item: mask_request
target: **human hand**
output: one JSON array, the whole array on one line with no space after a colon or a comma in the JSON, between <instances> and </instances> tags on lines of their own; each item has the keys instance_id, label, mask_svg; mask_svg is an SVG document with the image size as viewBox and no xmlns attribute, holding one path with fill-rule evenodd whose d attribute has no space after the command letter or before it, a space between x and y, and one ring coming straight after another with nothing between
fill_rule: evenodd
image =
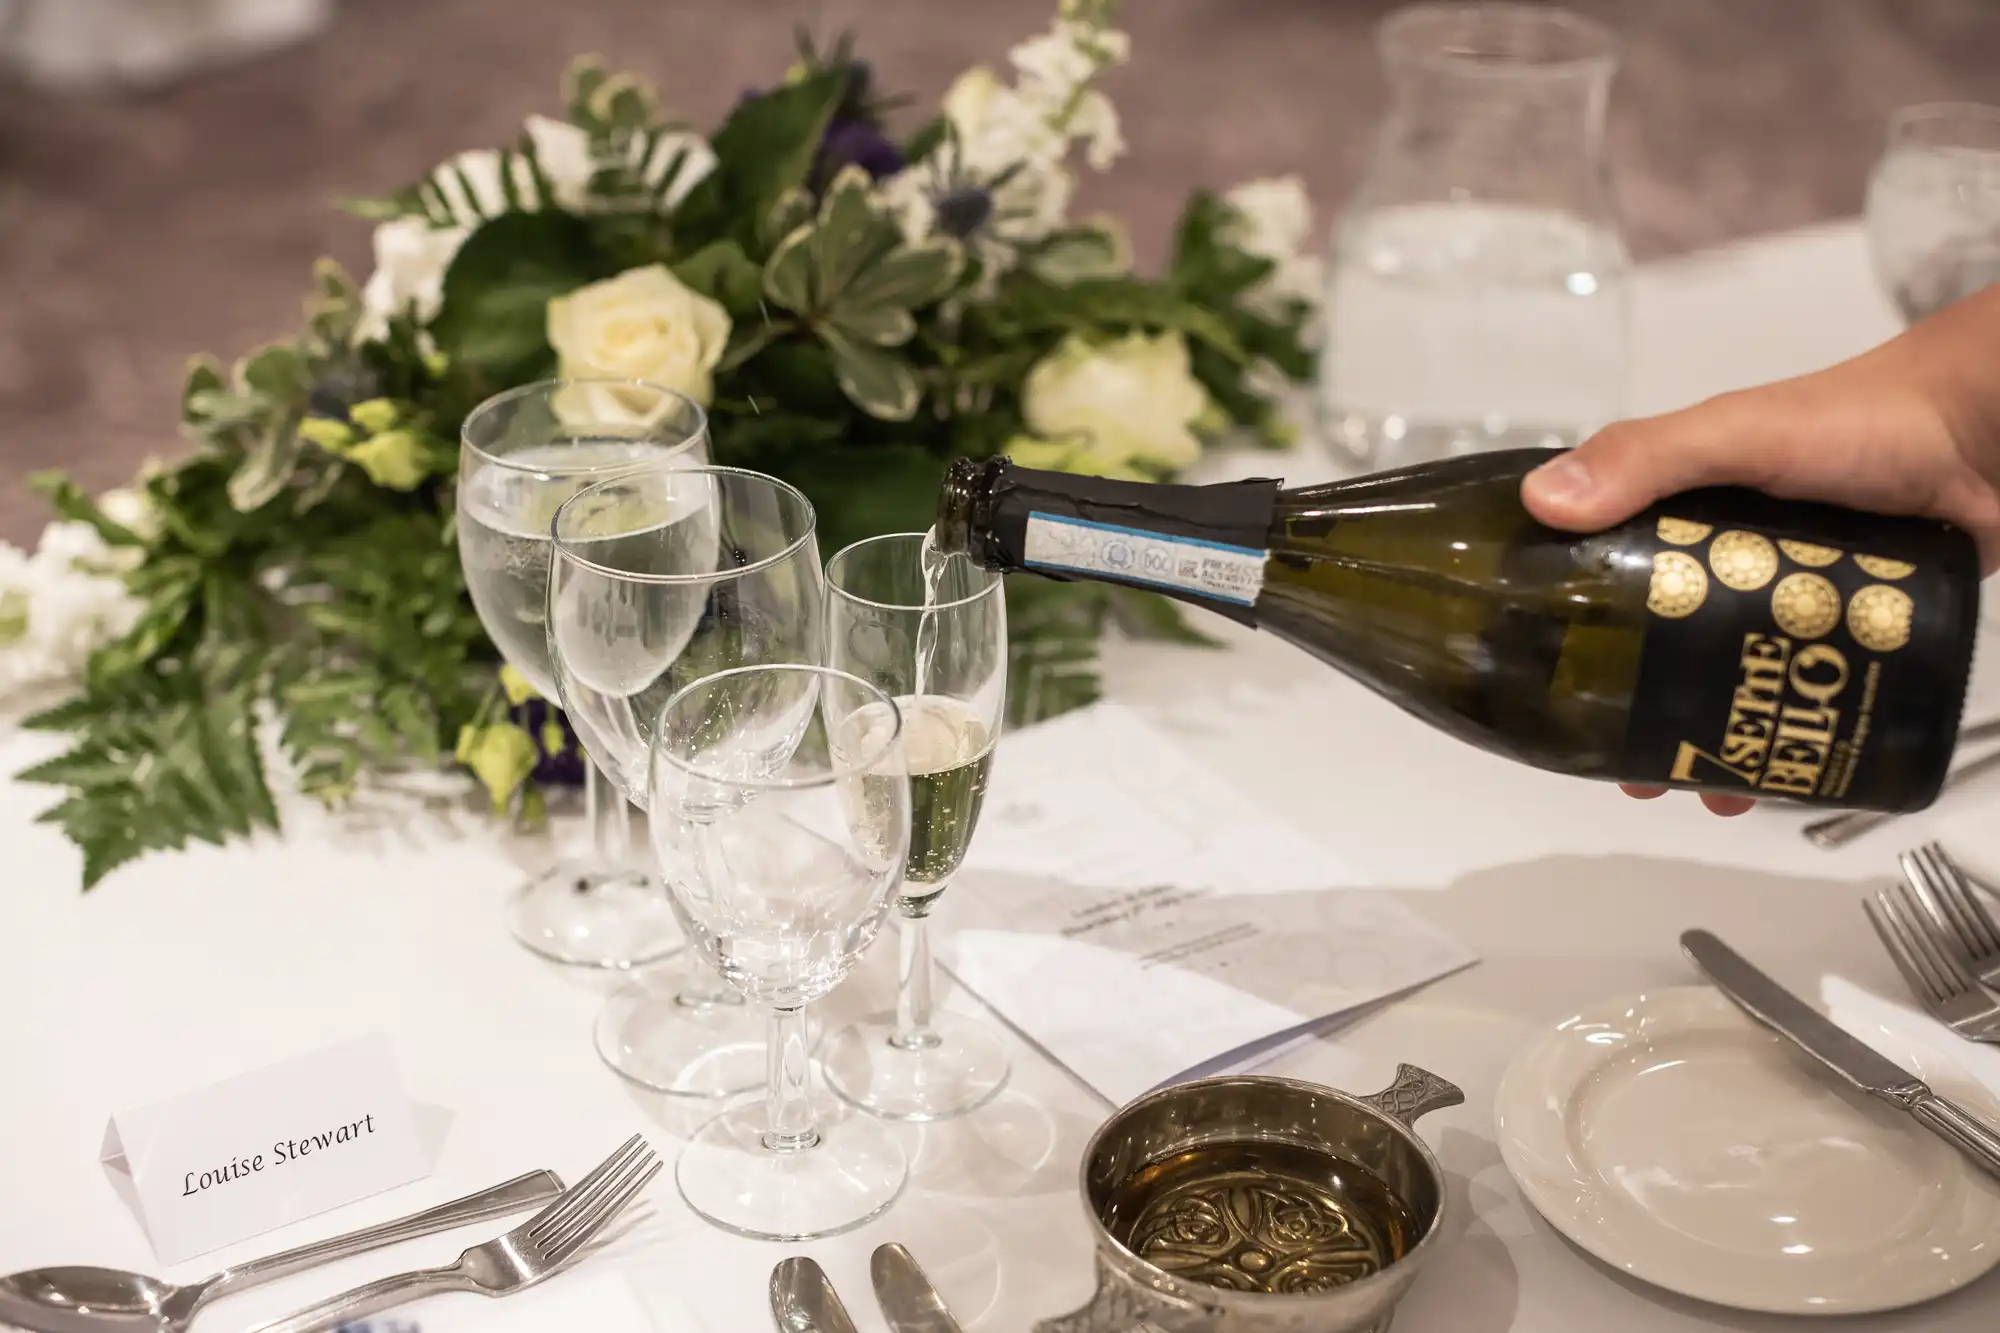
<instances>
[{"instance_id":1,"label":"human hand","mask_svg":"<svg viewBox=\"0 0 2000 1333\"><path fill-rule=\"evenodd\" d=\"M1948 308L1867 354L1815 374L1714 398L1681 411L1614 424L1525 478L1523 501L1537 520L1564 530L1597 531L1621 521L1668 496L1705 485L1745 485L1782 498L1821 501L1873 512L1926 515L1954 522L1977 539L1987 573L2000 566L2000 284ZM1754 806L1749 798L1703 794L1703 803L1720 815L1739 815ZM1663 788L1626 788L1634 796L1657 797Z\"/></svg>"}]
</instances>

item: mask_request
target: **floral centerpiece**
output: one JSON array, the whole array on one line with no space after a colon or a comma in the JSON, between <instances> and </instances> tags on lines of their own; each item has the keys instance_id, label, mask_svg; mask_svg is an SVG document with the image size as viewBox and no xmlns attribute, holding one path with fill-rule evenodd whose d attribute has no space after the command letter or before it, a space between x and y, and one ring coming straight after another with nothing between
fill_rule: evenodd
<instances>
[{"instance_id":1,"label":"floral centerpiece","mask_svg":"<svg viewBox=\"0 0 2000 1333\"><path fill-rule=\"evenodd\" d=\"M939 113L901 138L851 42L803 53L779 86L746 95L709 138L667 118L643 83L585 60L572 69L563 118L531 117L516 144L461 154L406 190L354 206L375 222L375 273L358 287L331 262L318 267L303 334L224 365L198 358L181 394L189 455L96 499L59 476L38 479L61 516L37 555L0 558L0 680L65 677L75 693L28 724L71 734L67 751L21 775L64 790L47 815L82 849L85 887L140 853L276 827L281 782L336 803L375 771L455 760L472 768L501 809L536 809L537 782L577 766L560 719L506 676L468 601L453 540L453 490L460 422L488 394L550 374L645 377L709 405L716 460L785 477L816 504L824 551L871 534L926 527L945 463L1005 453L1030 466L1167 479L1221 434L1283 442L1276 392L1306 377L1315 275L1297 251L1309 221L1298 183L1278 180L1190 199L1164 275L1135 275L1118 225L1069 214L1076 170L1109 168L1124 149L1114 109L1095 79L1128 53L1102 2L1067 0L1051 28L1013 51L1010 74L975 68L954 83ZM1096 643L1108 625L1186 637L1170 603L1135 591L1039 583L1011 588L1016 720L1049 715L1094 698Z\"/></svg>"}]
</instances>

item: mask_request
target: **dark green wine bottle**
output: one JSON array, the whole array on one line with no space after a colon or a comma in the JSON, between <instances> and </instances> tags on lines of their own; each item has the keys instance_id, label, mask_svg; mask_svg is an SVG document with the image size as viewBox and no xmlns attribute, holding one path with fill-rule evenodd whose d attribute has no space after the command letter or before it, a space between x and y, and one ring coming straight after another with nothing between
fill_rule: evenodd
<instances>
[{"instance_id":1,"label":"dark green wine bottle","mask_svg":"<svg viewBox=\"0 0 2000 1333\"><path fill-rule=\"evenodd\" d=\"M1610 530L1586 536L1549 529L1528 516L1520 497L1521 479L1552 452L1528 449L1479 454L1292 491L1269 479L1203 486L1149 484L1022 469L1005 459L954 462L941 489L935 539L986 568L1149 588L1276 634L1370 687L1414 715L1478 747L1536 767L1586 777L1889 811L1919 809L1936 798L1953 752L1977 631L1980 567L1973 539L1948 523L1787 501L1732 487L1685 492Z\"/></svg>"}]
</instances>

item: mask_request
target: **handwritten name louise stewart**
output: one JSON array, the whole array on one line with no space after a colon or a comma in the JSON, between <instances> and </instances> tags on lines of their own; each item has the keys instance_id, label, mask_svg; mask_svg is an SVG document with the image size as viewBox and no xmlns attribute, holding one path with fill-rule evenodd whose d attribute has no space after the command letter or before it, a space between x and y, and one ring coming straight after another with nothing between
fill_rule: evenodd
<instances>
[{"instance_id":1,"label":"handwritten name louise stewart","mask_svg":"<svg viewBox=\"0 0 2000 1333\"><path fill-rule=\"evenodd\" d=\"M337 1145L352 1143L375 1132L372 1113L356 1121L294 1139L279 1141L273 1145L270 1156L260 1153L247 1157L237 1157L218 1169L185 1173L183 1197L189 1197L228 1182L247 1178L266 1169L267 1164L273 1167L301 1160L315 1152L323 1152Z\"/></svg>"}]
</instances>

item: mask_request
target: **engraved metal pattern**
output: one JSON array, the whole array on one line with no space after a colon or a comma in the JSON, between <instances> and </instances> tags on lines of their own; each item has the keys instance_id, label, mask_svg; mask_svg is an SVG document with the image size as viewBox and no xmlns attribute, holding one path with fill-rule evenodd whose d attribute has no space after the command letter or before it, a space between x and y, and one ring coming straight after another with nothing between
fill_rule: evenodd
<instances>
[{"instance_id":1,"label":"engraved metal pattern","mask_svg":"<svg viewBox=\"0 0 2000 1333\"><path fill-rule=\"evenodd\" d=\"M1414 1065L1399 1064L1395 1079L1390 1086L1379 1093L1358 1100L1409 1126L1424 1113L1464 1103L1464 1093L1454 1084Z\"/></svg>"},{"instance_id":2,"label":"engraved metal pattern","mask_svg":"<svg viewBox=\"0 0 2000 1333\"><path fill-rule=\"evenodd\" d=\"M1161 1326L1192 1329L1210 1322L1210 1316L1161 1292L1152 1291L1112 1271L1100 1261L1097 1266L1098 1286L1092 1298L1083 1307L1064 1315L1041 1320L1034 1325L1034 1333L1143 1333Z\"/></svg>"},{"instance_id":3,"label":"engraved metal pattern","mask_svg":"<svg viewBox=\"0 0 2000 1333\"><path fill-rule=\"evenodd\" d=\"M1136 1254L1165 1271L1190 1281L1237 1291L1300 1294L1330 1290L1378 1272L1396 1259L1387 1237L1328 1192L1302 1182L1250 1171L1193 1182L1164 1196L1137 1219L1128 1245Z\"/></svg>"}]
</instances>

